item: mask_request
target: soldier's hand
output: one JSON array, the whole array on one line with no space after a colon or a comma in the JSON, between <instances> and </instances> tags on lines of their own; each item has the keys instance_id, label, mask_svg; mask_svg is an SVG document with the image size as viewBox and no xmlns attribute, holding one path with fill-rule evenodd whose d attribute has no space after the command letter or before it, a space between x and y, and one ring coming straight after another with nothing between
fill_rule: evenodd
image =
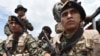
<instances>
[{"instance_id":1,"label":"soldier's hand","mask_svg":"<svg viewBox=\"0 0 100 56\"><path fill-rule=\"evenodd\" d=\"M44 56L51 56L50 53L45 53Z\"/></svg>"},{"instance_id":2,"label":"soldier's hand","mask_svg":"<svg viewBox=\"0 0 100 56\"><path fill-rule=\"evenodd\" d=\"M26 16L22 16L24 17L21 17L21 19L26 19Z\"/></svg>"},{"instance_id":3,"label":"soldier's hand","mask_svg":"<svg viewBox=\"0 0 100 56\"><path fill-rule=\"evenodd\" d=\"M41 47L43 44L41 40L39 40L38 43L38 47Z\"/></svg>"},{"instance_id":4,"label":"soldier's hand","mask_svg":"<svg viewBox=\"0 0 100 56\"><path fill-rule=\"evenodd\" d=\"M6 53L3 53L3 56L7 56Z\"/></svg>"}]
</instances>

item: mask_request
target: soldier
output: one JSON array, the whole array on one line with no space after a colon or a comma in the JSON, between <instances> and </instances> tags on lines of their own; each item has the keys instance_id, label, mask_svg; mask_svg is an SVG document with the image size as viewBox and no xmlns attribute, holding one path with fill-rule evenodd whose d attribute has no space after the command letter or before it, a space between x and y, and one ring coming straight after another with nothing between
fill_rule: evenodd
<instances>
[{"instance_id":1,"label":"soldier","mask_svg":"<svg viewBox=\"0 0 100 56\"><path fill-rule=\"evenodd\" d=\"M44 26L42 29L42 30L38 37L39 40L46 40L44 33L46 33L46 36L47 34L49 41L51 38L51 36L50 36L52 32L51 28L48 26ZM44 31L44 32L43 33L43 31Z\"/></svg>"},{"instance_id":2,"label":"soldier","mask_svg":"<svg viewBox=\"0 0 100 56\"><path fill-rule=\"evenodd\" d=\"M67 1L73 1L78 3L81 4L81 2L77 2L77 0L61 0L61 2L56 3L53 8L53 14L55 21L56 19L57 24L55 26L55 32L57 33L61 33L64 29L60 22L61 22L61 18L60 13L64 3Z\"/></svg>"},{"instance_id":3,"label":"soldier","mask_svg":"<svg viewBox=\"0 0 100 56\"><path fill-rule=\"evenodd\" d=\"M16 9L15 8L15 13L17 13L19 15L16 17L20 18L24 25L24 27L25 29L23 30L27 32L27 29L31 31L33 30L33 27L31 23L26 19L25 14L27 11L28 10L21 5L18 5ZM8 36L12 33L11 32L8 26L8 23L7 23L4 28L4 31L7 36Z\"/></svg>"},{"instance_id":4,"label":"soldier","mask_svg":"<svg viewBox=\"0 0 100 56\"><path fill-rule=\"evenodd\" d=\"M100 36L98 32L96 31L98 30L83 30L83 29L80 24L81 24L81 22L85 20L86 15L84 10L80 4L79 6L79 4L72 1L69 1L65 3L61 11L61 23L64 28L64 32L63 32L59 34L55 37L54 36L53 42L56 54L56 56L99 56L100 54L99 55L100 47L99 49L100 43ZM47 53L44 55L46 55L50 56L51 55Z\"/></svg>"},{"instance_id":5,"label":"soldier","mask_svg":"<svg viewBox=\"0 0 100 56\"><path fill-rule=\"evenodd\" d=\"M63 5L67 0L61 0L61 2L56 3L53 8L53 14L54 18L58 24L59 21L60 23L61 21L60 16L60 12Z\"/></svg>"},{"instance_id":6,"label":"soldier","mask_svg":"<svg viewBox=\"0 0 100 56\"><path fill-rule=\"evenodd\" d=\"M18 15L18 18L20 18L24 24L26 26L24 26L26 30L24 31L27 31L27 29L31 31L33 30L33 26L32 25L27 19L25 16L25 14L27 11L28 10L21 5L18 5L16 9L15 8L15 13L19 14Z\"/></svg>"},{"instance_id":7,"label":"soldier","mask_svg":"<svg viewBox=\"0 0 100 56\"><path fill-rule=\"evenodd\" d=\"M63 30L63 28L60 22L61 22L60 15L61 9L63 5L67 0L61 0L61 2L56 3L53 8L53 14L54 18L57 23L55 26L55 29L56 33L62 32Z\"/></svg>"},{"instance_id":8,"label":"soldier","mask_svg":"<svg viewBox=\"0 0 100 56\"><path fill-rule=\"evenodd\" d=\"M47 42L47 40L51 43L52 42L52 38L51 35L52 31L49 26L44 26L42 29L42 30L38 37L39 41L39 44L40 48L44 49L44 51L51 52L49 50L49 46Z\"/></svg>"},{"instance_id":9,"label":"soldier","mask_svg":"<svg viewBox=\"0 0 100 56\"><path fill-rule=\"evenodd\" d=\"M40 49L38 53L38 48L37 50L38 46L37 43L34 37L32 37L32 35L25 32L24 30L24 26L22 22L21 23L21 19L20 19L15 16L9 16L8 23L10 29L12 33L9 37L8 35L6 42L5 40L5 45L6 45L8 50L5 50L5 47L4 50L3 56L7 56L7 51L9 51L9 53L13 56L39 56Z\"/></svg>"},{"instance_id":10,"label":"soldier","mask_svg":"<svg viewBox=\"0 0 100 56\"><path fill-rule=\"evenodd\" d=\"M3 52L2 45L3 45L3 41L4 40L0 39L0 56L2 56Z\"/></svg>"}]
</instances>

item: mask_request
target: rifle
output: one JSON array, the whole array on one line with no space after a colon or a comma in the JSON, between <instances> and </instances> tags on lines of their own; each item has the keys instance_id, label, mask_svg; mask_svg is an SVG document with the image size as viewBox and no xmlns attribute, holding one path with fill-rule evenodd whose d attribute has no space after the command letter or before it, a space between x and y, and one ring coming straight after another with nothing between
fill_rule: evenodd
<instances>
[{"instance_id":1,"label":"rifle","mask_svg":"<svg viewBox=\"0 0 100 56\"><path fill-rule=\"evenodd\" d=\"M12 56L9 51L5 43L4 42L2 47L5 51L7 55L8 56Z\"/></svg>"},{"instance_id":2,"label":"rifle","mask_svg":"<svg viewBox=\"0 0 100 56\"><path fill-rule=\"evenodd\" d=\"M85 26L90 22L92 22L95 17L100 13L100 7L98 7L95 12L91 15L89 19L85 24L84 26Z\"/></svg>"},{"instance_id":3,"label":"rifle","mask_svg":"<svg viewBox=\"0 0 100 56\"><path fill-rule=\"evenodd\" d=\"M91 22L100 12L100 7L98 7L94 13L90 16L89 22Z\"/></svg>"},{"instance_id":4,"label":"rifle","mask_svg":"<svg viewBox=\"0 0 100 56\"><path fill-rule=\"evenodd\" d=\"M48 37L44 31L43 29L43 32L46 38L48 46L49 46L49 49L51 53L50 52L51 56L55 56L55 52L56 53L54 49L49 40Z\"/></svg>"}]
</instances>

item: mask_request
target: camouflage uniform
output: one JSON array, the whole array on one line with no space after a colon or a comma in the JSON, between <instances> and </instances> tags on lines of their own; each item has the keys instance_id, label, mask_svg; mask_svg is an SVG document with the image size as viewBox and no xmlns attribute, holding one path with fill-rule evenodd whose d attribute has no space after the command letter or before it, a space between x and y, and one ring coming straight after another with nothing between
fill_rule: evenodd
<instances>
[{"instance_id":1,"label":"camouflage uniform","mask_svg":"<svg viewBox=\"0 0 100 56\"><path fill-rule=\"evenodd\" d=\"M4 43L6 45L3 45L3 53L4 51L3 55L5 55L9 52L12 56L42 56L41 53L42 53L42 49L40 49L38 48L38 44L34 37L32 37L32 35L27 33L26 31L25 33L23 28L24 28L23 22L22 24L21 19L17 18L18 17L11 15L13 16L9 16L8 23L9 23L9 27L12 32L13 33L9 35ZM13 27L14 26L16 27ZM19 31L16 31L17 30Z\"/></svg>"},{"instance_id":2,"label":"camouflage uniform","mask_svg":"<svg viewBox=\"0 0 100 56\"><path fill-rule=\"evenodd\" d=\"M21 56L43 56L41 55L42 51L43 50L39 50L37 45L37 41L33 38L31 34L28 34L24 32L19 38L19 40L14 39L12 38L14 37L12 33L7 39L6 42L5 42L7 46L10 51L11 54L16 56L20 55ZM16 40L17 44L13 42L15 42ZM13 43L14 43L14 44L13 45ZM15 47L14 48L14 46L15 46Z\"/></svg>"},{"instance_id":3,"label":"camouflage uniform","mask_svg":"<svg viewBox=\"0 0 100 56\"><path fill-rule=\"evenodd\" d=\"M32 25L25 17L23 20L21 16L21 18L19 17L17 18L20 18L22 22L24 26L24 31L27 32L27 29L31 31L34 29ZM11 33L11 32L9 28L8 23L7 23L4 28L4 32L8 37ZM22 6L23 5L18 5L16 9L15 8L15 13L16 13L20 10L24 10L22 11L27 12L27 9ZM18 16L19 16L19 15L18 14ZM23 16L24 18L24 15Z\"/></svg>"},{"instance_id":4,"label":"camouflage uniform","mask_svg":"<svg viewBox=\"0 0 100 56\"><path fill-rule=\"evenodd\" d=\"M57 24L55 25L55 29L56 33L60 33L58 32L63 31L63 28L60 22L61 22L60 11L61 13L61 8L63 7L63 3L61 2L59 2L55 4L53 8L53 14L55 21L56 19Z\"/></svg>"},{"instance_id":5,"label":"camouflage uniform","mask_svg":"<svg viewBox=\"0 0 100 56\"><path fill-rule=\"evenodd\" d=\"M38 40L39 46L41 48L45 51L50 53L49 46L47 42L47 40ZM52 36L50 40L49 39L50 43L54 42L53 41ZM52 45L53 44L51 44L51 45Z\"/></svg>"},{"instance_id":6,"label":"camouflage uniform","mask_svg":"<svg viewBox=\"0 0 100 56\"><path fill-rule=\"evenodd\" d=\"M10 31L8 23L6 23L6 25L4 27L4 32L8 37L11 33L11 31Z\"/></svg>"},{"instance_id":7,"label":"camouflage uniform","mask_svg":"<svg viewBox=\"0 0 100 56\"><path fill-rule=\"evenodd\" d=\"M54 18L56 21L56 22L60 22L61 21L60 14L61 9L63 5L63 3L61 2L59 2L55 4L53 8L53 12Z\"/></svg>"},{"instance_id":8,"label":"camouflage uniform","mask_svg":"<svg viewBox=\"0 0 100 56\"><path fill-rule=\"evenodd\" d=\"M26 19L21 19L25 27L25 31L27 32L27 29L31 31L34 29L31 23Z\"/></svg>"},{"instance_id":9,"label":"camouflage uniform","mask_svg":"<svg viewBox=\"0 0 100 56\"><path fill-rule=\"evenodd\" d=\"M26 29L24 29L27 33L27 29L31 31L33 30L33 27L31 23L26 19L22 19L22 23L24 24L24 28ZM11 31L10 31L8 23L7 22L4 28L4 32L8 37L11 33Z\"/></svg>"},{"instance_id":10,"label":"camouflage uniform","mask_svg":"<svg viewBox=\"0 0 100 56\"><path fill-rule=\"evenodd\" d=\"M2 46L3 44L3 40L0 40L0 56L2 56L3 52Z\"/></svg>"},{"instance_id":11,"label":"camouflage uniform","mask_svg":"<svg viewBox=\"0 0 100 56\"><path fill-rule=\"evenodd\" d=\"M50 27L48 26L44 26L42 29L42 30L38 37L39 41L38 39L39 47L45 51L46 52L50 53L50 48L51 48L48 43L50 43L51 44L52 43L52 39L51 35L52 31ZM49 41L50 42L48 42L48 41Z\"/></svg>"},{"instance_id":12,"label":"camouflage uniform","mask_svg":"<svg viewBox=\"0 0 100 56\"><path fill-rule=\"evenodd\" d=\"M97 56L98 52L99 54L100 49L98 44L100 44L100 36L97 30L83 30L83 28L81 28L81 23L80 21L84 21L86 16L85 12L82 6L78 4L77 3L72 1L68 1L68 3L67 1L61 11L61 22L63 25L65 29L65 30L64 32L59 34L55 37L54 36L53 44L55 48L55 50L57 54L57 56ZM74 21L71 25L70 22L72 22L69 20L73 19L72 21ZM79 21L77 21L78 19ZM67 22L68 20L69 22ZM76 15L77 14L79 15Z\"/></svg>"},{"instance_id":13,"label":"camouflage uniform","mask_svg":"<svg viewBox=\"0 0 100 56\"><path fill-rule=\"evenodd\" d=\"M100 47L99 49L100 44L100 40L99 37L100 37L99 33L95 30L84 30L84 32L80 39L79 40L72 48L67 54L65 50L65 54L64 52L61 56L99 56L98 53L99 55ZM72 38L70 37L74 34L69 35L63 34L65 33L59 33L61 34L57 34L55 38L54 37L53 42L56 52L60 52L60 51L64 45L68 42L69 38ZM97 41L96 42L96 40L97 40ZM98 45L98 44L99 44L99 45Z\"/></svg>"}]
</instances>

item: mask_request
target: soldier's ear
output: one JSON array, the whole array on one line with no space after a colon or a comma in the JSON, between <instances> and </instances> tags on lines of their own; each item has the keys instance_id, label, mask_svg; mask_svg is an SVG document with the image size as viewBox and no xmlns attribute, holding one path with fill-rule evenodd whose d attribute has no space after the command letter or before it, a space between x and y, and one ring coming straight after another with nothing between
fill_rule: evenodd
<instances>
[{"instance_id":1,"label":"soldier's ear","mask_svg":"<svg viewBox=\"0 0 100 56\"><path fill-rule=\"evenodd\" d=\"M85 22L81 20L80 23L80 25L83 29Z\"/></svg>"},{"instance_id":2,"label":"soldier's ear","mask_svg":"<svg viewBox=\"0 0 100 56\"><path fill-rule=\"evenodd\" d=\"M80 19L80 23L84 20Z\"/></svg>"}]
</instances>

